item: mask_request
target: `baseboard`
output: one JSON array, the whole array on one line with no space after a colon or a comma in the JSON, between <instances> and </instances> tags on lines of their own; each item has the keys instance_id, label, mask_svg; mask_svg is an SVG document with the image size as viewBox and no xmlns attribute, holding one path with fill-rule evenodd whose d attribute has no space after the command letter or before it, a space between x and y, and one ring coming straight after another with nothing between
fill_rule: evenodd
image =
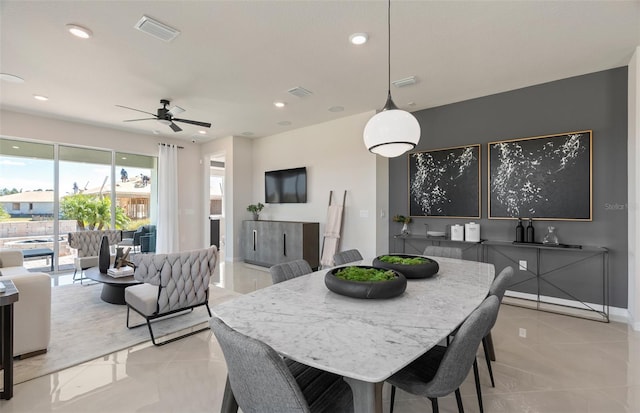
<instances>
[{"instance_id":1,"label":"baseboard","mask_svg":"<svg viewBox=\"0 0 640 413\"><path fill-rule=\"evenodd\" d=\"M540 300L545 304L567 307L569 310L574 309L585 312L593 310L603 312L605 311L604 305L600 304L588 303L583 304L578 301L563 299L555 297L541 295ZM625 323L630 325L635 330L640 330L640 322L632 324L631 316L626 308L622 308L609 306L609 317L610 321ZM507 291L504 297L511 297L517 299L532 301L536 301L537 297L535 294L512 291ZM567 314L571 316L576 314ZM589 319L593 317L585 317Z\"/></svg>"}]
</instances>

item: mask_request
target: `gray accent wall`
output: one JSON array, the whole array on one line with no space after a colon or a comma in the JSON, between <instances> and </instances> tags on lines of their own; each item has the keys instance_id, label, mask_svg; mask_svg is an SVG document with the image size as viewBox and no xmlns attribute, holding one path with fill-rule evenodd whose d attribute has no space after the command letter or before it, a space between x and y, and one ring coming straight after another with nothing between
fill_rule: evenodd
<instances>
[{"instance_id":1,"label":"gray accent wall","mask_svg":"<svg viewBox=\"0 0 640 413\"><path fill-rule=\"evenodd\" d=\"M609 248L609 281L607 287L610 306L627 308L628 259L627 254L627 66L580 76L420 111L414 113L421 126L422 136L415 152L481 143L481 219L467 219L414 217L409 227L413 235L424 235L426 223L430 230L445 231L451 225L474 221L480 223L482 239L500 241L514 241L516 220L488 219L487 188L487 142L556 134L584 130L593 130L593 218L592 222L535 220L536 240L541 242L548 225L555 225L560 243L604 247ZM596 258L548 275L548 279L584 302L601 303L603 286L598 279L601 266ZM408 214L408 154L389 160L389 216ZM536 263L535 254L507 247L504 252L513 259L527 259L530 270ZM560 265L576 254L570 253L566 257L556 254L549 255L541 265L541 271ZM401 224L390 221L390 249L399 253L403 245L392 236L400 233ZM496 271L509 264L502 254L490 253L488 259L496 264ZM535 294L536 288L534 280L517 285L513 290ZM561 298L572 298L556 288L543 289L540 293ZM465 253L465 258L475 259L477 253L472 248ZM527 272L515 271L521 281L527 278Z\"/></svg>"}]
</instances>

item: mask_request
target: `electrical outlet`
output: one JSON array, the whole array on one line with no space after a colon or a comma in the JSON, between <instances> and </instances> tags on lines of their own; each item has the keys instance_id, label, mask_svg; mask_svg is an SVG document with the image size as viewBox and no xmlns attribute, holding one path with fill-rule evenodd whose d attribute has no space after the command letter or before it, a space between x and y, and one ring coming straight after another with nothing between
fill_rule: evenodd
<instances>
[{"instance_id":1,"label":"electrical outlet","mask_svg":"<svg viewBox=\"0 0 640 413\"><path fill-rule=\"evenodd\" d=\"M527 269L527 261L525 260L519 260L519 270L526 271Z\"/></svg>"},{"instance_id":2,"label":"electrical outlet","mask_svg":"<svg viewBox=\"0 0 640 413\"><path fill-rule=\"evenodd\" d=\"M524 338L528 337L527 336L527 330L524 328L519 328L519 337Z\"/></svg>"}]
</instances>

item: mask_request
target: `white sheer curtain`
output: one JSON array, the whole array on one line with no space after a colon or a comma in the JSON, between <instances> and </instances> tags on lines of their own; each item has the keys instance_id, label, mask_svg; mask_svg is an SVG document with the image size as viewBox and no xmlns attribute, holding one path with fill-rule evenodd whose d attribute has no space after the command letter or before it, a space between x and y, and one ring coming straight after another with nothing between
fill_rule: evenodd
<instances>
[{"instance_id":1,"label":"white sheer curtain","mask_svg":"<svg viewBox=\"0 0 640 413\"><path fill-rule=\"evenodd\" d=\"M178 152L179 148L175 145L159 145L158 183L158 217L156 238L156 253L170 253L178 251L178 242L179 240L178 227Z\"/></svg>"}]
</instances>

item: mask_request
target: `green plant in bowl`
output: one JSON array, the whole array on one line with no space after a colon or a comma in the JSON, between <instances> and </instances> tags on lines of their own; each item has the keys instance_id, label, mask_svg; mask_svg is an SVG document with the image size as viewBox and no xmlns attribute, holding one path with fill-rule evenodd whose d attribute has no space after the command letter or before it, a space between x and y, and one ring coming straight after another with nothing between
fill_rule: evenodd
<instances>
[{"instance_id":1,"label":"green plant in bowl","mask_svg":"<svg viewBox=\"0 0 640 413\"><path fill-rule=\"evenodd\" d=\"M426 258L422 257L412 257L394 256L387 255L379 257L380 261L392 264L413 265L423 264L429 262L430 260Z\"/></svg>"},{"instance_id":2,"label":"green plant in bowl","mask_svg":"<svg viewBox=\"0 0 640 413\"><path fill-rule=\"evenodd\" d=\"M339 270L334 274L337 278L350 281L367 282L376 282L393 280L397 277L394 272L390 270L371 268L366 268L354 266L350 266Z\"/></svg>"}]
</instances>

